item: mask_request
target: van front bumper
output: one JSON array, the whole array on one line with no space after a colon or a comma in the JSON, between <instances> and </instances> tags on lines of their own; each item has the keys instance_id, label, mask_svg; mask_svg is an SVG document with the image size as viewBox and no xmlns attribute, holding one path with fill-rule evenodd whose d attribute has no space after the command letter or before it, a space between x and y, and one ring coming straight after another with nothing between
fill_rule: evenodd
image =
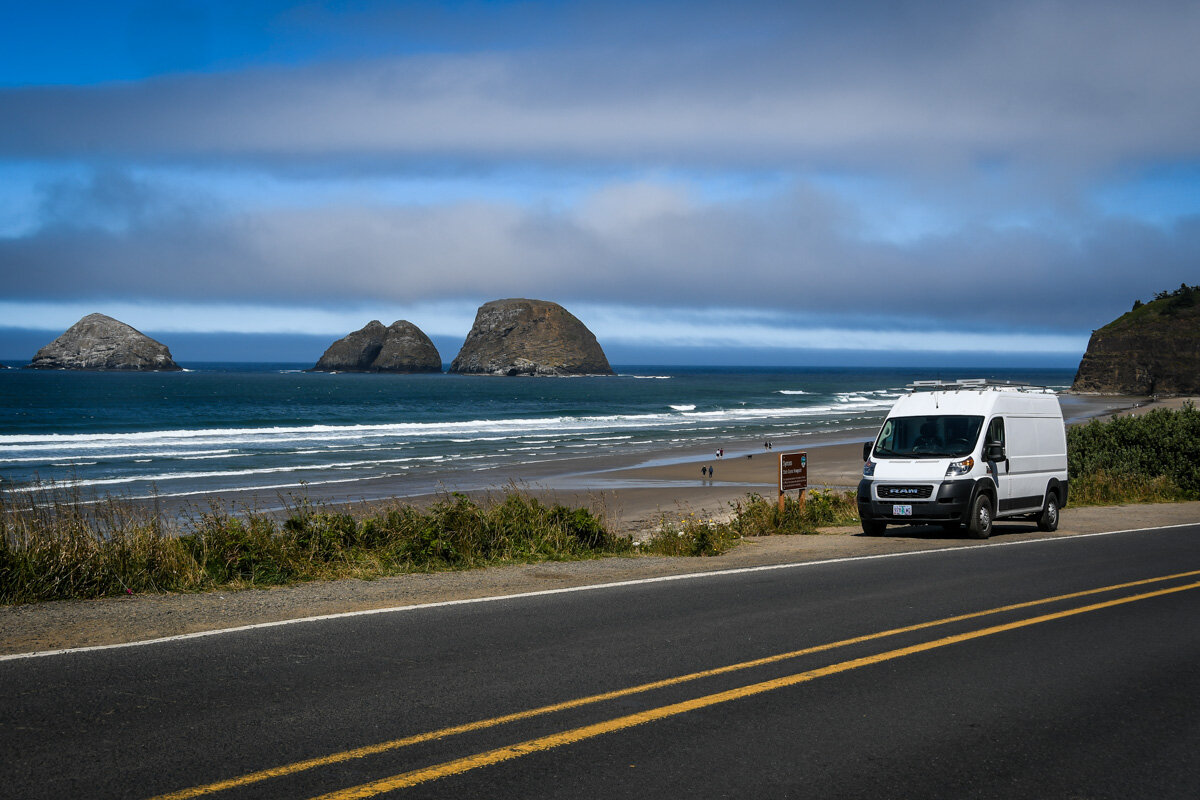
<instances>
[{"instance_id":1,"label":"van front bumper","mask_svg":"<svg viewBox=\"0 0 1200 800\"><path fill-rule=\"evenodd\" d=\"M936 524L961 523L966 520L975 482L971 480L942 481L929 499L877 499L874 487L877 481L864 478L859 485L857 495L857 505L860 518L864 521L874 521L897 524L932 523ZM912 514L897 514L898 507L911 506ZM885 481L877 483L891 484L896 482Z\"/></svg>"}]
</instances>

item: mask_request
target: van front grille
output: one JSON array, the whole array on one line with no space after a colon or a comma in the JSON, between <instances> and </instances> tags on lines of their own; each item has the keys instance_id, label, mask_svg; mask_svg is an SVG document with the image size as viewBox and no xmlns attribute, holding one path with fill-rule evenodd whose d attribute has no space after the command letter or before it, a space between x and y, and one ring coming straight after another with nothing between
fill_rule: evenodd
<instances>
[{"instance_id":1,"label":"van front grille","mask_svg":"<svg viewBox=\"0 0 1200 800\"><path fill-rule=\"evenodd\" d=\"M885 499L928 499L932 494L933 487L929 485L882 485L877 488L878 497Z\"/></svg>"}]
</instances>

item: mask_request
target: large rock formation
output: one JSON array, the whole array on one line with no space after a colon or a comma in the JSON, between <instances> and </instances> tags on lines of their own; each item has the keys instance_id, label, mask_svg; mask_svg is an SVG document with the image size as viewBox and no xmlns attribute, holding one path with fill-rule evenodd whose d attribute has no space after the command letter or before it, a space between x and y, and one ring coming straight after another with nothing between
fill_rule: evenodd
<instances>
[{"instance_id":1,"label":"large rock formation","mask_svg":"<svg viewBox=\"0 0 1200 800\"><path fill-rule=\"evenodd\" d=\"M400 320L385 328L378 320L372 320L363 328L333 343L320 359L312 371L394 372L400 373L440 372L442 367L441 357L431 340L418 328L408 321Z\"/></svg>"},{"instance_id":2,"label":"large rock formation","mask_svg":"<svg viewBox=\"0 0 1200 800\"><path fill-rule=\"evenodd\" d=\"M1133 310L1093 333L1072 386L1074 392L1135 395L1200 394L1200 287L1182 287L1172 293L1160 293L1157 299L1145 305L1137 302Z\"/></svg>"},{"instance_id":3,"label":"large rock formation","mask_svg":"<svg viewBox=\"0 0 1200 800\"><path fill-rule=\"evenodd\" d=\"M177 371L182 368L173 361L168 347L124 323L102 314L95 313L87 315L52 342L39 350L28 367L36 369L109 370L138 371Z\"/></svg>"},{"instance_id":4,"label":"large rock formation","mask_svg":"<svg viewBox=\"0 0 1200 800\"><path fill-rule=\"evenodd\" d=\"M450 369L451 373L505 375L536 375L541 376L595 374L612 375L613 371L594 335L579 320L556 303L530 299L507 299L489 302L480 307L473 326Z\"/></svg>"}]
</instances>

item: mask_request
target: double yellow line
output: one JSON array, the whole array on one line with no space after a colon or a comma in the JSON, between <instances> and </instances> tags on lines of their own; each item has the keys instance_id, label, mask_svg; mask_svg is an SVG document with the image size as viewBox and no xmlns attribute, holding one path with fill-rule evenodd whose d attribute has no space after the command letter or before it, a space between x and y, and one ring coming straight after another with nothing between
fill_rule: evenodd
<instances>
[{"instance_id":1,"label":"double yellow line","mask_svg":"<svg viewBox=\"0 0 1200 800\"><path fill-rule=\"evenodd\" d=\"M1198 581L1000 624L876 654L651 709L503 747L323 795L315 800L346 800L369 797L513 759L699 709L795 685L837 673L1007 631L1160 596L1200 588ZM439 739L706 678L752 668L874 640L968 620L1105 593L1197 576L1200 569L1061 595L915 624L657 681L441 729L285 765L159 796L151 800L183 800L193 798Z\"/></svg>"}]
</instances>

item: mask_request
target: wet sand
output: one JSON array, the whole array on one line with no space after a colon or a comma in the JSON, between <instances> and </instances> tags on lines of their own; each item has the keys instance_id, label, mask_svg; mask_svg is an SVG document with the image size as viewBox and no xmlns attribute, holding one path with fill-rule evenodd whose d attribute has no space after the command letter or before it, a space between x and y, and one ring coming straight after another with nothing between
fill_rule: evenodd
<instances>
[{"instance_id":1,"label":"wet sand","mask_svg":"<svg viewBox=\"0 0 1200 800\"><path fill-rule=\"evenodd\" d=\"M1139 416L1156 409L1163 408L1174 410L1181 410L1186 403L1195 406L1200 406L1200 398L1192 396L1179 396L1152 400L1147 398L1130 398L1130 407L1103 416L1102 418L1108 418L1120 416Z\"/></svg>"}]
</instances>

